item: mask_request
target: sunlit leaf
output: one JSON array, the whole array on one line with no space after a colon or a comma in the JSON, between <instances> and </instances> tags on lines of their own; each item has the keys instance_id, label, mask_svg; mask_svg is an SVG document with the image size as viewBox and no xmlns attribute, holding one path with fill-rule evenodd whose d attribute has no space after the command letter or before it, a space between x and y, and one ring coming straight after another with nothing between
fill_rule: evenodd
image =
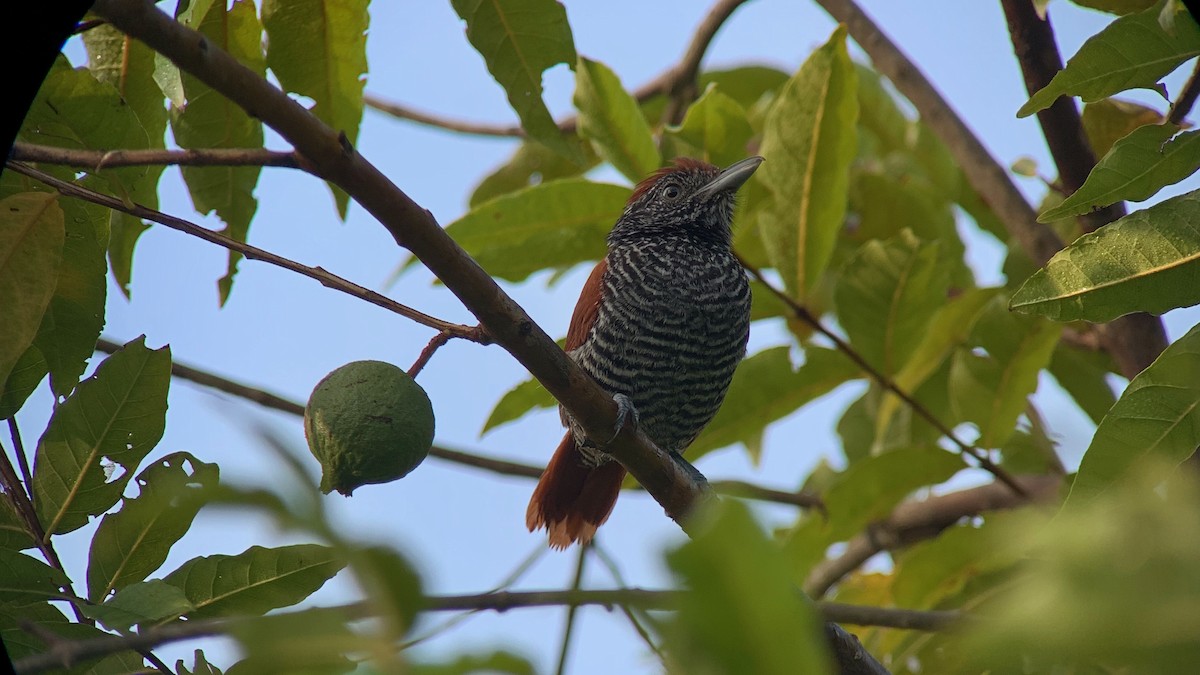
<instances>
[{"instance_id":1,"label":"sunlit leaf","mask_svg":"<svg viewBox=\"0 0 1200 675\"><path fill-rule=\"evenodd\" d=\"M173 106L171 112L172 132L179 146L190 149L237 148L261 148L263 144L263 129L261 121L248 115L240 106L219 94L195 76L185 73L182 80L188 103L182 108ZM182 166L181 170L197 213L205 214L215 212L225 224L222 234L245 243L250 223L257 209L257 202L253 195L261 170L259 166ZM262 75L265 71L262 43L262 29L251 0L236 0L227 12L224 2L213 5L198 28L205 38L228 53L253 72ZM227 273L217 282L221 304L227 300L241 255L231 251L228 255ZM264 6L264 12L281 4L268 2ZM299 7L305 3L281 3L289 7ZM318 58L314 49L308 58ZM286 43L277 47L282 50L289 48ZM277 48L273 35L270 46Z\"/></svg>"},{"instance_id":2,"label":"sunlit leaf","mask_svg":"<svg viewBox=\"0 0 1200 675\"><path fill-rule=\"evenodd\" d=\"M735 101L745 110L749 110L769 93L776 91L788 81L789 74L775 68L759 65L748 65L722 70L712 70L701 73L697 79L698 87L703 91L714 83L721 92Z\"/></svg>"},{"instance_id":3,"label":"sunlit leaf","mask_svg":"<svg viewBox=\"0 0 1200 675\"><path fill-rule=\"evenodd\" d=\"M196 609L187 614L188 619L237 615L259 615L270 610L293 605L308 597L345 566L345 562L330 548L314 544L300 544L275 548L252 547L237 555L213 555L191 559L163 579L167 583L181 588L188 600Z\"/></svg>"},{"instance_id":4,"label":"sunlit leaf","mask_svg":"<svg viewBox=\"0 0 1200 675\"><path fill-rule=\"evenodd\" d=\"M579 112L579 134L591 141L598 154L633 182L637 182L659 167L662 161L648 125L636 101L624 88L615 74L602 63L581 57L576 67L576 87L573 101Z\"/></svg>"},{"instance_id":5,"label":"sunlit leaf","mask_svg":"<svg viewBox=\"0 0 1200 675\"><path fill-rule=\"evenodd\" d=\"M1025 117L1048 107L1061 95L1081 96L1087 102L1095 101L1127 89L1146 88L1163 92L1159 80L1183 62L1200 54L1200 28L1193 19L1175 21L1175 31L1168 33L1159 23L1159 8L1152 7L1143 11L1118 18L1099 33L1088 39L1049 84L1034 94L1018 111L1018 117Z\"/></svg>"},{"instance_id":6,"label":"sunlit leaf","mask_svg":"<svg viewBox=\"0 0 1200 675\"><path fill-rule=\"evenodd\" d=\"M971 580L986 573L1010 567L1020 557L1013 550L1003 550L989 544L996 530L1003 527L1010 514L992 514L978 527L968 524L952 527L944 531L935 539L919 543L896 557L896 576L892 588L897 606L926 609L936 606L944 598L957 593Z\"/></svg>"},{"instance_id":7,"label":"sunlit leaf","mask_svg":"<svg viewBox=\"0 0 1200 675\"><path fill-rule=\"evenodd\" d=\"M160 439L164 429L171 361L168 347L149 351L140 337L103 361L93 375L79 384L75 391L55 412L36 449L33 482L36 512L47 533L54 534L69 532L87 524L89 517L103 513L117 502L138 464Z\"/></svg>"},{"instance_id":8,"label":"sunlit leaf","mask_svg":"<svg viewBox=\"0 0 1200 675\"><path fill-rule=\"evenodd\" d=\"M576 178L545 183L499 197L476 207L461 218L447 226L446 231L490 274L511 281L524 280L528 275L549 267L563 267L590 260L597 260L604 255L606 236L623 209L630 193L626 187L598 183Z\"/></svg>"},{"instance_id":9,"label":"sunlit leaf","mask_svg":"<svg viewBox=\"0 0 1200 675\"><path fill-rule=\"evenodd\" d=\"M1096 157L1102 157L1110 151L1114 143L1143 125L1159 125L1165 120L1161 112L1135 102L1114 98L1106 98L1086 104L1083 109L1081 119L1085 133Z\"/></svg>"},{"instance_id":10,"label":"sunlit leaf","mask_svg":"<svg viewBox=\"0 0 1200 675\"><path fill-rule=\"evenodd\" d=\"M1058 253L1014 294L1010 306L1013 310L1042 315L1057 321L1081 320L1106 322L1125 314L1137 311L1161 314L1173 308L1190 306L1200 302L1200 203L1200 191L1194 191L1161 202L1147 209L1137 211L1081 238Z\"/></svg>"},{"instance_id":11,"label":"sunlit leaf","mask_svg":"<svg viewBox=\"0 0 1200 675\"><path fill-rule=\"evenodd\" d=\"M668 129L666 133L669 138L676 139L702 151L697 157L722 167L730 165L748 156L747 145L753 133L745 111L734 99L726 95L716 85L712 85L689 107L681 124L677 128Z\"/></svg>"},{"instance_id":12,"label":"sunlit leaf","mask_svg":"<svg viewBox=\"0 0 1200 675\"><path fill-rule=\"evenodd\" d=\"M887 375L893 375L909 360L917 346L925 338L928 325L934 315L946 302L949 283L949 270L938 262L938 243L921 243L910 231L888 241L870 240L844 265L834 295L839 323L845 330L852 346L871 364Z\"/></svg>"},{"instance_id":13,"label":"sunlit leaf","mask_svg":"<svg viewBox=\"0 0 1200 675\"><path fill-rule=\"evenodd\" d=\"M668 563L687 587L669 634L672 656L679 664L679 672L716 674L755 673L759 675L831 672L820 620L813 607L793 585L782 553L763 533L743 504L726 499L712 521L687 544L668 554Z\"/></svg>"},{"instance_id":14,"label":"sunlit leaf","mask_svg":"<svg viewBox=\"0 0 1200 675\"><path fill-rule=\"evenodd\" d=\"M111 591L146 578L164 562L172 546L186 533L203 502L203 495L218 482L218 465L201 462L187 452L179 452L156 461L139 474L136 480L140 491L136 497L124 498L121 510L104 516L92 540L87 577L89 598L96 602L103 600Z\"/></svg>"},{"instance_id":15,"label":"sunlit leaf","mask_svg":"<svg viewBox=\"0 0 1200 675\"><path fill-rule=\"evenodd\" d=\"M771 193L771 205L759 214L760 229L773 265L779 270L790 293L803 302L827 266L846 211L849 167L855 153L858 106L855 94L856 73L845 46L845 27L839 27L826 44L814 52L778 95L767 118L760 154L767 159L756 175Z\"/></svg>"},{"instance_id":16,"label":"sunlit leaf","mask_svg":"<svg viewBox=\"0 0 1200 675\"><path fill-rule=\"evenodd\" d=\"M262 25L267 37L266 64L286 91L309 97L314 101L312 112L336 132L344 135L351 145L356 144L363 110L363 92L367 70L366 51L366 34L369 22L368 0L262 0ZM240 47L236 56L255 68L261 68L261 48L251 44L260 29L254 16L252 0L244 0L248 9L246 15L230 27L230 40ZM340 216L345 219L349 198L341 189L331 185ZM248 176L235 179L243 188Z\"/></svg>"},{"instance_id":17,"label":"sunlit leaf","mask_svg":"<svg viewBox=\"0 0 1200 675\"><path fill-rule=\"evenodd\" d=\"M589 143L576 137L567 140L578 147L580 155L586 159L583 163L576 163L539 143L530 141L523 142L506 162L484 178L471 193L469 207L474 208L494 198L526 188L559 179L580 176L600 162Z\"/></svg>"},{"instance_id":18,"label":"sunlit leaf","mask_svg":"<svg viewBox=\"0 0 1200 675\"><path fill-rule=\"evenodd\" d=\"M990 304L975 324L970 343L985 350L986 356L963 348L956 352L952 365L950 383L953 402L961 418L972 422L979 428L980 436L976 444L980 447L989 448L1001 446L1015 429L1017 420L1027 405L1027 397L1037 389L1039 372L1048 365L1062 330L1062 326L1046 321L1012 314L1005 309L1003 296Z\"/></svg>"},{"instance_id":19,"label":"sunlit leaf","mask_svg":"<svg viewBox=\"0 0 1200 675\"><path fill-rule=\"evenodd\" d=\"M1068 506L1075 506L1093 499L1124 477L1136 471L1140 465L1175 466L1191 456L1200 444L1200 325L1167 347L1153 363L1133 379L1101 422L1082 460L1067 502Z\"/></svg>"},{"instance_id":20,"label":"sunlit leaf","mask_svg":"<svg viewBox=\"0 0 1200 675\"><path fill-rule=\"evenodd\" d=\"M505 90L510 104L517 113L525 130L531 138L546 145L574 161L583 162L580 153L561 133L542 99L542 75L545 70L560 63L574 68L577 60L573 38L564 7L553 0L452 0L455 11L467 24L467 38L484 59L492 76Z\"/></svg>"},{"instance_id":21,"label":"sunlit leaf","mask_svg":"<svg viewBox=\"0 0 1200 675\"><path fill-rule=\"evenodd\" d=\"M58 281L63 254L65 232L62 212L54 194L29 192L10 196L0 201L0 306L4 307L4 319L0 323L0 382L7 382L10 373L33 342Z\"/></svg>"},{"instance_id":22,"label":"sunlit leaf","mask_svg":"<svg viewBox=\"0 0 1200 675\"><path fill-rule=\"evenodd\" d=\"M1151 197L1164 187L1181 181L1200 169L1200 131L1185 132L1173 137L1179 128L1173 125L1147 125L1136 130L1116 143L1108 154L1100 160L1083 185L1058 206L1039 215L1038 220L1043 223L1069 216L1079 215L1123 200L1142 201Z\"/></svg>"}]
</instances>

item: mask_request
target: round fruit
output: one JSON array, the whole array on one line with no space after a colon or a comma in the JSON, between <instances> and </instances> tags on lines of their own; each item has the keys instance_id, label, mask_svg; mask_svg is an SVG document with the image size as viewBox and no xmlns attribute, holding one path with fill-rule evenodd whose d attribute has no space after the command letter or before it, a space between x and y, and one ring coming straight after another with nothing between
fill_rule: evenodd
<instances>
[{"instance_id":1,"label":"round fruit","mask_svg":"<svg viewBox=\"0 0 1200 675\"><path fill-rule=\"evenodd\" d=\"M434 439L434 416L430 401L424 390L403 370L391 364L378 361L356 361L337 368L318 383L311 395L305 410L305 434L310 450L322 465L321 491L327 494L334 489L347 496L356 488L366 484L389 482L404 477L421 463L427 455Z\"/></svg>"}]
</instances>

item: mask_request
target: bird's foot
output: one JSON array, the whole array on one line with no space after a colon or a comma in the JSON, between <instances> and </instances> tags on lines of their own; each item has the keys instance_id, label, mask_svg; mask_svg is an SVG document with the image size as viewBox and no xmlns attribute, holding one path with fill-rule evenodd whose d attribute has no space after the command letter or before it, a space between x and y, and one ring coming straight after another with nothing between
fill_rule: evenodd
<instances>
[{"instance_id":1,"label":"bird's foot","mask_svg":"<svg viewBox=\"0 0 1200 675\"><path fill-rule=\"evenodd\" d=\"M579 445L584 448L599 450L610 444L629 422L635 429L639 422L639 414L631 399L627 395L619 393L613 395L613 399L617 406L617 414L611 437L603 442L598 442L590 437L584 437Z\"/></svg>"}]
</instances>

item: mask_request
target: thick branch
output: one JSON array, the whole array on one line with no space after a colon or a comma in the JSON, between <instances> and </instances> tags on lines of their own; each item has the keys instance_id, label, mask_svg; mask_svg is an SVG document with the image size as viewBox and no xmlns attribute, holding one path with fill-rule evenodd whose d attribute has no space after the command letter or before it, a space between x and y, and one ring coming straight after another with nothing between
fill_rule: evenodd
<instances>
[{"instance_id":1,"label":"thick branch","mask_svg":"<svg viewBox=\"0 0 1200 675\"><path fill-rule=\"evenodd\" d=\"M54 177L23 163L8 161L5 167L36 179L54 188L64 195L75 197L161 224L241 254L247 259L261 261L296 273L317 281L328 288L340 291L445 333L484 344L489 344L486 334L478 328L447 322L418 311L318 267L307 266L254 246L238 241L185 220L136 204L127 205L118 199Z\"/></svg>"},{"instance_id":2,"label":"thick branch","mask_svg":"<svg viewBox=\"0 0 1200 675\"><path fill-rule=\"evenodd\" d=\"M1063 480L1057 476L1022 476L1017 479L1030 497L1020 498L1004 485L995 483L901 504L885 520L872 524L867 531L852 538L838 557L821 562L811 570L804 584L804 590L814 597L821 597L838 581L881 551L897 549L934 536L966 517L972 517L986 512L1016 508L1031 503L1047 503L1056 499Z\"/></svg>"},{"instance_id":3,"label":"thick branch","mask_svg":"<svg viewBox=\"0 0 1200 675\"><path fill-rule=\"evenodd\" d=\"M452 596L436 596L424 598L425 611L469 611L488 610L502 612L512 609L570 605L629 606L651 609L669 610L675 606L680 591L671 591L628 588L611 590L576 590L505 592ZM30 675L129 649L147 649L176 641L229 634L238 627L253 622L254 618L200 620L156 626L131 635L92 638L78 641L60 640L48 652L23 658L14 664L17 674ZM962 613L951 611L926 611L849 605L838 603L818 603L817 608L826 620L873 626L889 627L910 630L937 631L968 619ZM339 608L351 619L369 619L369 605L356 604Z\"/></svg>"},{"instance_id":4,"label":"thick branch","mask_svg":"<svg viewBox=\"0 0 1200 675\"><path fill-rule=\"evenodd\" d=\"M304 416L304 405L264 390L239 383L173 360L172 365L172 376L204 386L257 403L265 407L298 416ZM717 480L710 483L710 487L716 492L737 497L823 510L824 506L819 497L805 492L790 492L769 488L739 480ZM536 466L503 460L435 445L429 451L430 456L440 459L502 475L539 479L544 469ZM97 351L111 354L122 347L120 343L101 337L96 346Z\"/></svg>"},{"instance_id":5,"label":"thick branch","mask_svg":"<svg viewBox=\"0 0 1200 675\"><path fill-rule=\"evenodd\" d=\"M290 168L304 168L302 159L292 152L267 150L262 148L228 149L195 149L173 150L160 149L100 151L39 145L18 141L13 146L8 156L11 160L35 162L75 167L96 171L106 168L153 165L210 166L266 166Z\"/></svg>"},{"instance_id":6,"label":"thick branch","mask_svg":"<svg viewBox=\"0 0 1200 675\"><path fill-rule=\"evenodd\" d=\"M846 25L850 34L870 57L875 65L916 108L922 119L946 146L972 187L992 209L1024 252L1041 267L1064 245L1050 228L1037 224L1035 211L1024 198L1002 165L998 164L979 140L920 71L852 0L816 0L832 17ZM1102 334L1106 348L1117 362L1123 374L1130 379L1150 364L1165 347L1166 340L1161 321L1138 314L1124 317L1104 326Z\"/></svg>"}]
</instances>

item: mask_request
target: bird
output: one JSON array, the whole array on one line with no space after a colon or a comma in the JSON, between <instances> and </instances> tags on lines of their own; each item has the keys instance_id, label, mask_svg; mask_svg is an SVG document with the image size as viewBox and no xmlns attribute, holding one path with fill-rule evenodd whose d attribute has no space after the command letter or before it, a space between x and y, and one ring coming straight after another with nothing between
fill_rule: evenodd
<instances>
[{"instance_id":1,"label":"bird","mask_svg":"<svg viewBox=\"0 0 1200 675\"><path fill-rule=\"evenodd\" d=\"M618 430L629 411L646 436L677 459L719 410L737 366L744 356L749 336L751 293L745 270L732 250L732 224L736 193L764 160L754 155L722 170L706 161L683 157L639 181L607 238L607 252L588 276L569 323L565 346L568 355L618 402ZM626 470L592 441L560 405L560 416L567 431L535 487L525 517L530 532L546 528L550 547L561 550L576 542L586 545L613 511Z\"/></svg>"}]
</instances>

